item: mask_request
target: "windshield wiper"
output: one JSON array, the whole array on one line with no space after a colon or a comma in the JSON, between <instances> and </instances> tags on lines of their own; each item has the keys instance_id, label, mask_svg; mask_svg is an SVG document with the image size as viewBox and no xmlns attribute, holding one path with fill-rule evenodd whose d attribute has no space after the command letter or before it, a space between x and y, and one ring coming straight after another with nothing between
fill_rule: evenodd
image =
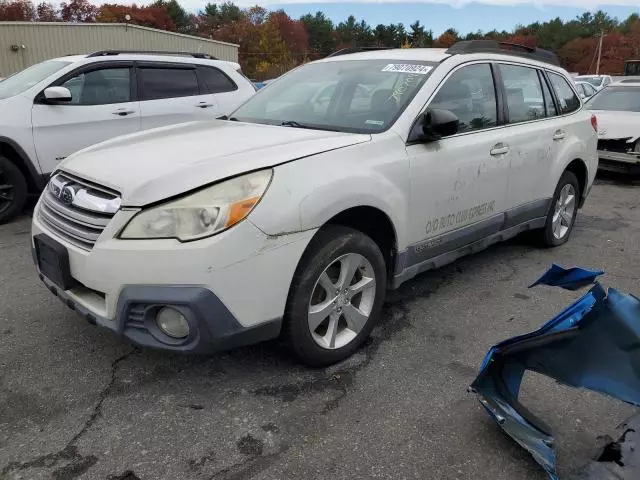
<instances>
[{"instance_id":1,"label":"windshield wiper","mask_svg":"<svg viewBox=\"0 0 640 480\"><path fill-rule=\"evenodd\" d=\"M287 127L318 130L329 131L339 132L340 130L333 128L306 124L295 121L284 121L280 123L280 126Z\"/></svg>"},{"instance_id":2,"label":"windshield wiper","mask_svg":"<svg viewBox=\"0 0 640 480\"><path fill-rule=\"evenodd\" d=\"M232 121L236 121L234 122L240 121L235 117L229 117L226 115L224 115L220 117L217 117L217 120Z\"/></svg>"}]
</instances>

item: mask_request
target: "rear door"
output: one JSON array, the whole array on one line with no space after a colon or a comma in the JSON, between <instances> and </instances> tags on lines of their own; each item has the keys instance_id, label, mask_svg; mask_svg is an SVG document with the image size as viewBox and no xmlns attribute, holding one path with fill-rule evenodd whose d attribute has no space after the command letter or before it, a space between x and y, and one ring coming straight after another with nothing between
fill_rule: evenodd
<instances>
[{"instance_id":1,"label":"rear door","mask_svg":"<svg viewBox=\"0 0 640 480\"><path fill-rule=\"evenodd\" d=\"M212 66L198 65L198 74L204 89L202 100L208 105L201 108L207 109L210 118L216 118L216 117L229 114L237 108L246 99L244 95L238 95L239 87L231 78L220 69Z\"/></svg>"},{"instance_id":2,"label":"rear door","mask_svg":"<svg viewBox=\"0 0 640 480\"><path fill-rule=\"evenodd\" d=\"M205 87L200 80L196 65L184 63L139 62L136 67L141 115L141 126L143 130L169 125L193 121L215 118L215 113L219 108L214 95L206 95Z\"/></svg>"},{"instance_id":3,"label":"rear door","mask_svg":"<svg viewBox=\"0 0 640 480\"><path fill-rule=\"evenodd\" d=\"M117 136L136 132L140 130L140 109L137 101L132 62L100 62L80 68L62 77L50 86L62 86L68 88L73 96L70 102L45 103L43 92L35 98L32 113L32 123L34 144L43 172L48 173L54 170L59 162L72 153L86 147Z\"/></svg>"},{"instance_id":4,"label":"rear door","mask_svg":"<svg viewBox=\"0 0 640 480\"><path fill-rule=\"evenodd\" d=\"M505 136L509 149L509 187L507 197L508 208L505 228L509 228L546 215L552 193L549 190L548 179L553 166L555 137L562 128L551 119L556 113L552 97L541 70L530 66L513 63L499 63L498 66L502 79L505 102L507 109L507 124Z\"/></svg>"}]
</instances>

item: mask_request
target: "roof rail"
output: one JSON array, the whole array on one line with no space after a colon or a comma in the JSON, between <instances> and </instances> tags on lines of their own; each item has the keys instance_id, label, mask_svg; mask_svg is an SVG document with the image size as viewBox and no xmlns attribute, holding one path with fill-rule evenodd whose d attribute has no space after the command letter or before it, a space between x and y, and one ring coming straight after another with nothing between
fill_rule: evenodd
<instances>
[{"instance_id":1,"label":"roof rail","mask_svg":"<svg viewBox=\"0 0 640 480\"><path fill-rule=\"evenodd\" d=\"M560 62L556 54L550 51L534 47L514 43L491 40L473 40L457 42L445 52L452 55L460 54L481 53L497 53L525 57L548 63L555 65L560 65Z\"/></svg>"},{"instance_id":2,"label":"roof rail","mask_svg":"<svg viewBox=\"0 0 640 480\"><path fill-rule=\"evenodd\" d=\"M98 51L87 55L87 58L105 56L113 56L121 54L142 54L161 55L184 56L190 56L194 58L216 60L218 58L205 53L197 53L177 51L155 51L133 50L104 50L102 51Z\"/></svg>"},{"instance_id":3,"label":"roof rail","mask_svg":"<svg viewBox=\"0 0 640 480\"><path fill-rule=\"evenodd\" d=\"M393 48L391 47L349 47L333 52L325 58L327 58L344 55L369 51L388 50Z\"/></svg>"}]
</instances>

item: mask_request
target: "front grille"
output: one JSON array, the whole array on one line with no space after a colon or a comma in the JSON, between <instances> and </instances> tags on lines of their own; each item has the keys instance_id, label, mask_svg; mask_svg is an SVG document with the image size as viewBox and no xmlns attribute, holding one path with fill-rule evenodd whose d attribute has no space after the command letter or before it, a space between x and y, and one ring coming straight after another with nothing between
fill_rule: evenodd
<instances>
[{"instance_id":1,"label":"front grille","mask_svg":"<svg viewBox=\"0 0 640 480\"><path fill-rule=\"evenodd\" d=\"M58 174L52 179L42 195L37 214L39 220L54 233L75 246L90 251L116 211L100 211L91 208L93 203L85 201L87 198L96 200L96 206L101 202L107 202L120 201L118 195L107 189L65 174ZM72 193L63 201L62 189ZM77 194L79 199L81 193L83 202L75 200Z\"/></svg>"}]
</instances>

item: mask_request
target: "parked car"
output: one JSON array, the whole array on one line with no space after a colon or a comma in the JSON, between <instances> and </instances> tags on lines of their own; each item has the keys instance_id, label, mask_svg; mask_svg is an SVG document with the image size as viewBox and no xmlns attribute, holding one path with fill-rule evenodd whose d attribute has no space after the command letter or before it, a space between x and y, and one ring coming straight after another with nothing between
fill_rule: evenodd
<instances>
[{"instance_id":1,"label":"parked car","mask_svg":"<svg viewBox=\"0 0 640 480\"><path fill-rule=\"evenodd\" d=\"M0 84L0 182L3 190L0 194L0 223L8 221L21 211L29 192L40 192L50 174L65 157L85 147L117 136L166 125L197 120L212 119L230 112L256 92L241 73L239 64L208 58L204 55L160 54L108 51L58 58L37 64L9 77Z\"/></svg>"},{"instance_id":2,"label":"parked car","mask_svg":"<svg viewBox=\"0 0 640 480\"><path fill-rule=\"evenodd\" d=\"M591 85L591 83L583 81L576 81L575 84L576 84L579 96L584 100L586 100L590 98L597 93L596 88Z\"/></svg>"},{"instance_id":3,"label":"parked car","mask_svg":"<svg viewBox=\"0 0 640 480\"><path fill-rule=\"evenodd\" d=\"M595 118L583 108L572 81L552 54L534 49L502 51L498 43L467 42L445 49L398 49L333 56L291 71L238 108L226 121L173 126L111 140L69 156L56 170L35 209L32 228L34 255L41 279L54 294L83 317L144 346L184 352L212 352L283 335L295 353L309 365L328 365L352 354L367 338L379 317L387 288L395 288L423 271L433 269L525 231L534 230L542 243L551 247L568 242L578 211L589 193L597 168ZM318 95L328 85L334 85L330 95ZM301 86L318 84L302 93Z\"/></svg>"},{"instance_id":4,"label":"parked car","mask_svg":"<svg viewBox=\"0 0 640 480\"><path fill-rule=\"evenodd\" d=\"M586 108L590 109L597 117L599 126L598 139L599 168L603 170L633 174L640 173L640 81L636 82L625 81L610 85L601 91L586 103Z\"/></svg>"},{"instance_id":5,"label":"parked car","mask_svg":"<svg viewBox=\"0 0 640 480\"><path fill-rule=\"evenodd\" d=\"M599 90L613 83L613 78L609 75L580 75L574 78L575 81L584 81L589 83L598 90Z\"/></svg>"}]
</instances>

